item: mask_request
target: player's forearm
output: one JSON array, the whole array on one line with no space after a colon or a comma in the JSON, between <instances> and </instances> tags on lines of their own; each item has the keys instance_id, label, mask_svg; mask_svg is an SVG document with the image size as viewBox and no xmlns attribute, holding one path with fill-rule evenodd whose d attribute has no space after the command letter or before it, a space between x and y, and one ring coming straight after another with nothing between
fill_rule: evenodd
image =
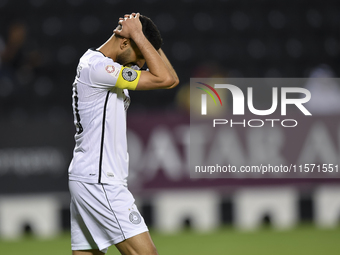
<instances>
[{"instance_id":1,"label":"player's forearm","mask_svg":"<svg viewBox=\"0 0 340 255\"><path fill-rule=\"evenodd\" d=\"M179 83L179 79L177 74L170 62L161 48L160 50L159 48L158 52L161 57L163 61L166 65L169 70L174 78L175 78L175 83L170 87L168 88L172 88L178 85Z\"/></svg>"},{"instance_id":2,"label":"player's forearm","mask_svg":"<svg viewBox=\"0 0 340 255\"><path fill-rule=\"evenodd\" d=\"M141 52L144 57L150 72L153 76L153 82L158 83L160 88L167 88L172 86L176 83L176 79L173 75L168 67L167 67L166 63L159 53L155 49L152 45L147 39L142 32L138 33L135 33L132 38Z\"/></svg>"}]
</instances>

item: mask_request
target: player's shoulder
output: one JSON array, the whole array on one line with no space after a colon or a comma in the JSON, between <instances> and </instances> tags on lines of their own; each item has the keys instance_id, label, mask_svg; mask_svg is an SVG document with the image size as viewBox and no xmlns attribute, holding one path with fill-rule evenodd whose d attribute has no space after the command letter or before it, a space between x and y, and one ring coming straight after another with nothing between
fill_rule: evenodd
<instances>
[{"instance_id":1,"label":"player's shoulder","mask_svg":"<svg viewBox=\"0 0 340 255\"><path fill-rule=\"evenodd\" d=\"M113 61L111 58L107 57L101 52L97 50L93 49L89 49L84 55L84 56L87 60L90 66L94 67L103 66L111 65L116 67L117 68L121 68L121 65L118 63Z\"/></svg>"},{"instance_id":2,"label":"player's shoulder","mask_svg":"<svg viewBox=\"0 0 340 255\"><path fill-rule=\"evenodd\" d=\"M101 52L94 49L95 48L90 48L85 52L81 58L82 61L91 62L105 61L109 61L110 59L104 56Z\"/></svg>"}]
</instances>

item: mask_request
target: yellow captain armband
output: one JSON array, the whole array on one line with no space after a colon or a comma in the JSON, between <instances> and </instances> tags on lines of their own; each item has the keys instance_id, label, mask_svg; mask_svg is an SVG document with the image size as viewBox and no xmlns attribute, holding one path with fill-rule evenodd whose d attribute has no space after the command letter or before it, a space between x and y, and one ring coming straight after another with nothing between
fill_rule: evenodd
<instances>
[{"instance_id":1,"label":"yellow captain armband","mask_svg":"<svg viewBox=\"0 0 340 255\"><path fill-rule=\"evenodd\" d=\"M141 71L132 69L128 67L122 67L121 71L120 72L116 83L116 87L123 89L135 90L137 86L141 73Z\"/></svg>"}]
</instances>

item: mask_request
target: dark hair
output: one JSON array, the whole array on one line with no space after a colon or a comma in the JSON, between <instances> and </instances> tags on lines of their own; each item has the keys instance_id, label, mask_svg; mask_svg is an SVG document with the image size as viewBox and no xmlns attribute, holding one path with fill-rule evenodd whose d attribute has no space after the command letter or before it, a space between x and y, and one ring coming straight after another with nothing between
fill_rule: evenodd
<instances>
[{"instance_id":1,"label":"dark hair","mask_svg":"<svg viewBox=\"0 0 340 255\"><path fill-rule=\"evenodd\" d=\"M153 46L156 50L160 49L162 45L163 41L160 32L157 27L151 19L143 15L140 15L140 20L142 25L142 29L145 36Z\"/></svg>"}]
</instances>

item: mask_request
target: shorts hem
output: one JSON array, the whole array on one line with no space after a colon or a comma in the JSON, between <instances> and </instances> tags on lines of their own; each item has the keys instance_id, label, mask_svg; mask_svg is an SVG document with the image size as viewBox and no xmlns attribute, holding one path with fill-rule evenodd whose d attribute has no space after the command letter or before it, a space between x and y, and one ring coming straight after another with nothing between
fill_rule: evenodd
<instances>
[{"instance_id":1,"label":"shorts hem","mask_svg":"<svg viewBox=\"0 0 340 255\"><path fill-rule=\"evenodd\" d=\"M141 228L140 228L134 231L130 232L125 235L125 239L128 239L139 234L141 234L145 232L148 232L148 228L147 227L143 227Z\"/></svg>"},{"instance_id":2,"label":"shorts hem","mask_svg":"<svg viewBox=\"0 0 340 255\"><path fill-rule=\"evenodd\" d=\"M89 245L73 245L73 243L71 246L71 250L77 251L78 250L85 250L98 249L98 247L92 247Z\"/></svg>"},{"instance_id":3,"label":"shorts hem","mask_svg":"<svg viewBox=\"0 0 340 255\"><path fill-rule=\"evenodd\" d=\"M143 227L141 228L136 230L128 233L124 235L106 242L103 244L98 245L100 251L107 250L110 246L115 245L139 234L141 234L149 231L147 227Z\"/></svg>"},{"instance_id":4,"label":"shorts hem","mask_svg":"<svg viewBox=\"0 0 340 255\"><path fill-rule=\"evenodd\" d=\"M86 245L83 246L79 245L72 245L71 248L72 251L88 250L90 250L97 249L104 253L107 253L108 249L111 245L110 245L105 248L101 249L97 247L93 247Z\"/></svg>"}]
</instances>

